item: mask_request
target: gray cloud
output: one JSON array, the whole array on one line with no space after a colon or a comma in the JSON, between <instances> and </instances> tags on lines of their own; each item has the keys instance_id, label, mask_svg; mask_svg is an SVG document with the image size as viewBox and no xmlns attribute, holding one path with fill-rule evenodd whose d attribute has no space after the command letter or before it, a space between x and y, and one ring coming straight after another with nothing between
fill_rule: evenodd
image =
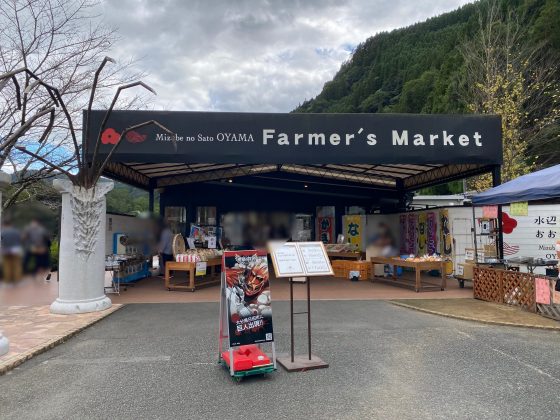
<instances>
[{"instance_id":1,"label":"gray cloud","mask_svg":"<svg viewBox=\"0 0 560 420\"><path fill-rule=\"evenodd\" d=\"M196 110L282 112L290 111L303 101L317 95L325 82L331 79L356 45L378 32L408 25L456 8L468 2L467 0L305 0L269 0L265 1L233 0L105 0L103 14L107 23L118 28L120 39L114 52L117 57L139 59L138 67L149 74L147 80L158 92L155 107L174 110Z\"/></svg>"}]
</instances>

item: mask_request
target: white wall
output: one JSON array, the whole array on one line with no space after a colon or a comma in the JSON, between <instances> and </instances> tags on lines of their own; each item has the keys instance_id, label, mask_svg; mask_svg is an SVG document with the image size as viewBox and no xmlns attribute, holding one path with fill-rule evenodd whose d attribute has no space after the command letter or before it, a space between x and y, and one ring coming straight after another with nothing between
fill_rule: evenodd
<instances>
[{"instance_id":1,"label":"white wall","mask_svg":"<svg viewBox=\"0 0 560 420\"><path fill-rule=\"evenodd\" d=\"M126 233L135 236L141 236L141 235L152 231L153 220L145 219L132 216L119 215L107 213L106 216L105 255L113 254L113 233Z\"/></svg>"}]
</instances>

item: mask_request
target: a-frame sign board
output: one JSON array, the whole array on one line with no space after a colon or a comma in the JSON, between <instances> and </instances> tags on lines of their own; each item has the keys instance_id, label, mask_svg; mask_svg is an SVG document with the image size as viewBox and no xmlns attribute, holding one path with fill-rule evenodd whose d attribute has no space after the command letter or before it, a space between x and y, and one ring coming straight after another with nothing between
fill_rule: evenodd
<instances>
[{"instance_id":1,"label":"a-frame sign board","mask_svg":"<svg viewBox=\"0 0 560 420\"><path fill-rule=\"evenodd\" d=\"M219 344L219 362L228 368L230 375L238 380L246 376L269 373L276 370L276 355L273 331L267 255L266 251L224 251L222 266L220 300ZM262 351L262 344L271 343L271 357Z\"/></svg>"},{"instance_id":2,"label":"a-frame sign board","mask_svg":"<svg viewBox=\"0 0 560 420\"><path fill-rule=\"evenodd\" d=\"M286 357L279 357L278 362L289 372L293 372L324 368L328 368L328 364L318 357L312 354L311 347L311 316L310 289L311 277L322 276L330 276L334 275L326 250L322 242L289 242L284 244L270 245L270 251L277 278L288 278L290 286L290 334L291 338L290 355ZM295 314L307 314L308 355L295 355L294 320ZM294 312L293 289L294 277L307 277L307 312Z\"/></svg>"}]
</instances>

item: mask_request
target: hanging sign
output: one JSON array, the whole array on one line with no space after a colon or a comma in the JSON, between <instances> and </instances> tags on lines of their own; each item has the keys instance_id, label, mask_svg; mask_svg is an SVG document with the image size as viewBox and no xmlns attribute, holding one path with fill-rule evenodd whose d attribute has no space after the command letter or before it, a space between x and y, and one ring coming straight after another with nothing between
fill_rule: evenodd
<instances>
[{"instance_id":1,"label":"hanging sign","mask_svg":"<svg viewBox=\"0 0 560 420\"><path fill-rule=\"evenodd\" d=\"M440 211L440 222L441 244L440 248L442 256L451 256L452 252L452 240L450 226L449 213L450 212L446 209Z\"/></svg>"},{"instance_id":2,"label":"hanging sign","mask_svg":"<svg viewBox=\"0 0 560 420\"><path fill-rule=\"evenodd\" d=\"M489 218L494 219L498 218L498 206L483 206L483 217L485 218Z\"/></svg>"},{"instance_id":3,"label":"hanging sign","mask_svg":"<svg viewBox=\"0 0 560 420\"><path fill-rule=\"evenodd\" d=\"M427 227L426 225L427 221L427 217L426 213L418 213L417 237L417 255L421 256L425 255L427 251Z\"/></svg>"},{"instance_id":4,"label":"hanging sign","mask_svg":"<svg viewBox=\"0 0 560 420\"><path fill-rule=\"evenodd\" d=\"M515 203L511 203L510 206L510 215L513 216L528 216L528 202L517 202Z\"/></svg>"},{"instance_id":5,"label":"hanging sign","mask_svg":"<svg viewBox=\"0 0 560 420\"><path fill-rule=\"evenodd\" d=\"M357 250L361 250L362 240L362 228L363 230L362 221L362 216L358 215L346 215L344 217L345 233L348 239L349 243L354 245Z\"/></svg>"},{"instance_id":6,"label":"hanging sign","mask_svg":"<svg viewBox=\"0 0 560 420\"><path fill-rule=\"evenodd\" d=\"M230 346L236 346L273 341L273 331L268 264L266 251L249 250L251 251L225 251L223 257L223 270L226 278L225 293L227 305Z\"/></svg>"},{"instance_id":7,"label":"hanging sign","mask_svg":"<svg viewBox=\"0 0 560 420\"><path fill-rule=\"evenodd\" d=\"M101 130L99 156L105 158L119 140L124 130L131 126L153 120L167 127L173 135L154 125L146 126L127 133L110 159L117 162L142 162L161 163L178 162L195 163L200 162L248 164L305 164L321 162L335 163L368 164L396 163L403 164L502 164L501 122L499 116L462 115L388 114L360 113L353 114L261 113L197 112L142 111L122 110L113 111L103 128L102 123L107 111L98 110L91 113L89 124L87 159L92 159L98 134Z\"/></svg>"},{"instance_id":8,"label":"hanging sign","mask_svg":"<svg viewBox=\"0 0 560 420\"><path fill-rule=\"evenodd\" d=\"M317 217L317 222L316 233L317 239L326 244L333 243L334 239L334 217Z\"/></svg>"},{"instance_id":9,"label":"hanging sign","mask_svg":"<svg viewBox=\"0 0 560 420\"><path fill-rule=\"evenodd\" d=\"M433 254L437 253L438 246L437 225L437 218L435 212L427 212L427 250L429 255L433 255Z\"/></svg>"},{"instance_id":10,"label":"hanging sign","mask_svg":"<svg viewBox=\"0 0 560 420\"><path fill-rule=\"evenodd\" d=\"M275 271L276 277L298 277L325 276L334 275L326 250L322 242L294 242L285 244L278 246L271 246L270 251Z\"/></svg>"}]
</instances>

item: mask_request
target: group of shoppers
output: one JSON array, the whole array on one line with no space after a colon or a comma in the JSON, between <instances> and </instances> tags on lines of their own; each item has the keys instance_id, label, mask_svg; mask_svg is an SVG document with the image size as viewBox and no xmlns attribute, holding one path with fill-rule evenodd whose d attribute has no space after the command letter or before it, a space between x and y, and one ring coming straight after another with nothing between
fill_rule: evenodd
<instances>
[{"instance_id":1,"label":"group of shoppers","mask_svg":"<svg viewBox=\"0 0 560 420\"><path fill-rule=\"evenodd\" d=\"M50 270L50 253L51 241L48 232L38 220L33 219L22 231L12 224L9 219L4 219L2 223L1 232L1 238L2 278L4 281L12 283L18 281L23 277L23 273L31 273L35 279L44 276L47 281L49 278L48 274Z\"/></svg>"}]
</instances>

